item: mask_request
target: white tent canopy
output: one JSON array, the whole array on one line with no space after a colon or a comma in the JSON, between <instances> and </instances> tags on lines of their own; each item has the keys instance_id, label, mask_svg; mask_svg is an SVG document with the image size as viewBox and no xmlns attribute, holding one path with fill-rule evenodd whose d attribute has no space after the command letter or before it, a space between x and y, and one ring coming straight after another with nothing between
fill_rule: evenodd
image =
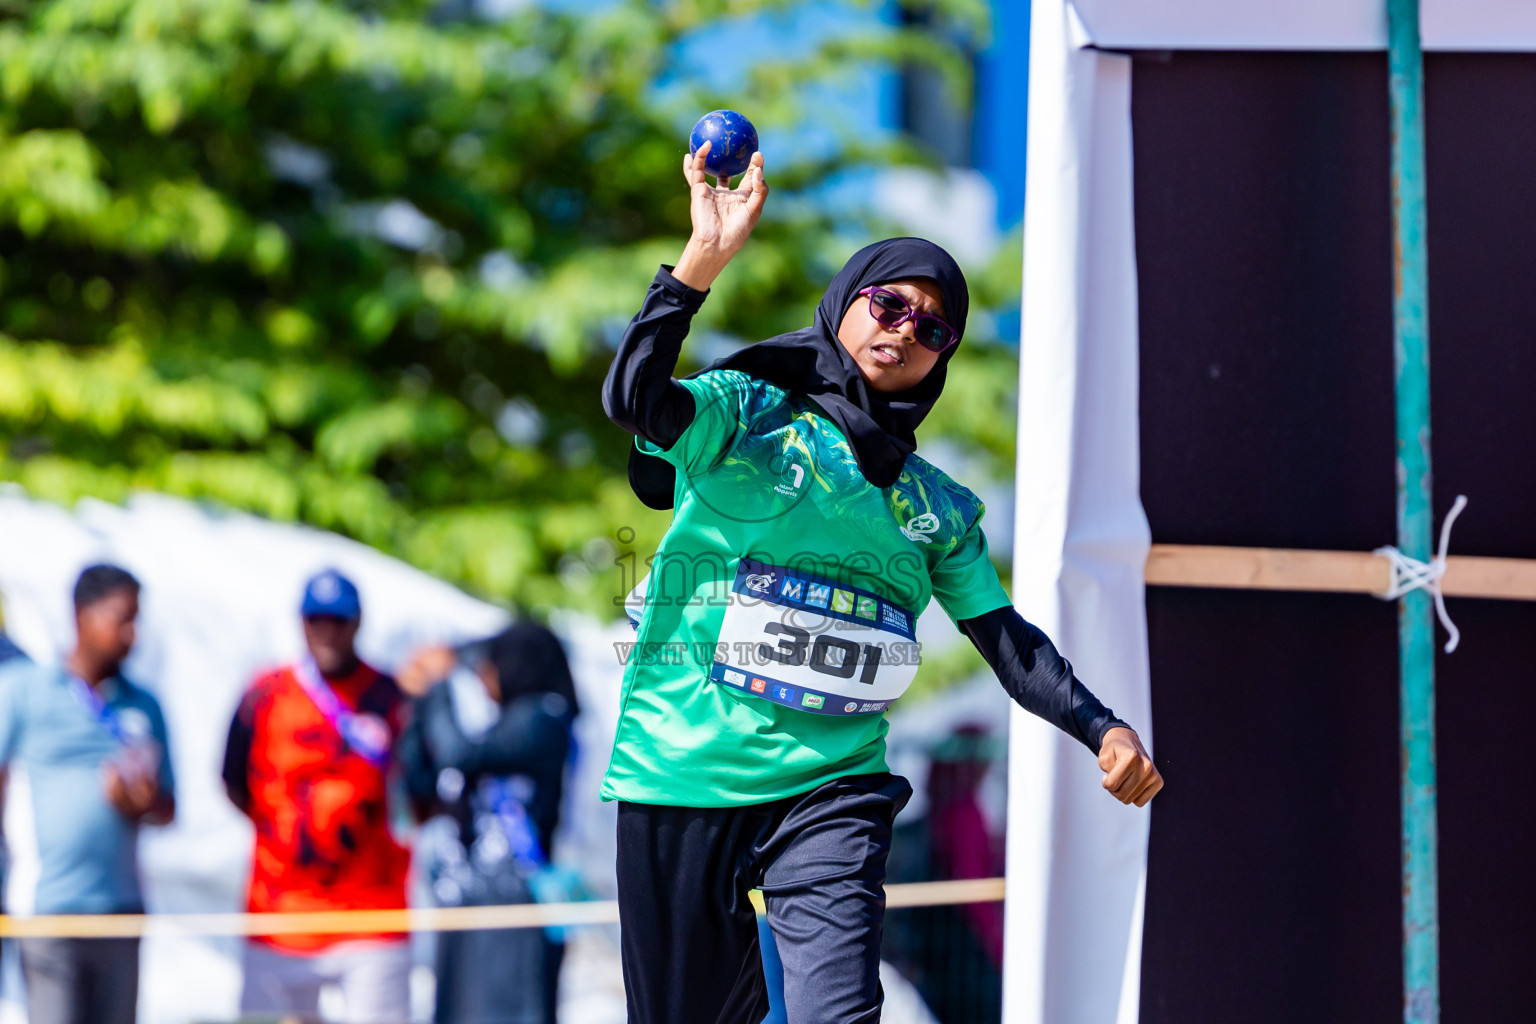
<instances>
[{"instance_id":1,"label":"white tent canopy","mask_svg":"<svg viewBox=\"0 0 1536 1024\"><path fill-rule=\"evenodd\" d=\"M1106 49L1345 50L1381 50L1387 47L1386 0L1288 0L1282 3L1247 0L1069 0L1091 45ZM1421 0L1421 32L1425 50L1526 51L1536 48L1536 5L1520 0Z\"/></svg>"}]
</instances>

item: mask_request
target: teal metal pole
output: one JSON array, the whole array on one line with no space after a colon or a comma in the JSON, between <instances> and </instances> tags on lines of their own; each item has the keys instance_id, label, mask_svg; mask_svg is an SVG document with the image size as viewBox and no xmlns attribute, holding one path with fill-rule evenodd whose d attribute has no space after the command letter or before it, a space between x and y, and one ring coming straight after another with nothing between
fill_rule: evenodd
<instances>
[{"instance_id":1,"label":"teal metal pole","mask_svg":"<svg viewBox=\"0 0 1536 1024\"><path fill-rule=\"evenodd\" d=\"M1411 558L1427 562L1432 556L1432 510L1427 295L1426 220L1422 65L1418 0L1388 0L1394 242L1394 342L1398 549ZM1404 1013L1406 1024L1439 1024L1438 951L1438 896L1434 668L1434 615L1431 594L1417 588L1400 597L1399 614Z\"/></svg>"}]
</instances>

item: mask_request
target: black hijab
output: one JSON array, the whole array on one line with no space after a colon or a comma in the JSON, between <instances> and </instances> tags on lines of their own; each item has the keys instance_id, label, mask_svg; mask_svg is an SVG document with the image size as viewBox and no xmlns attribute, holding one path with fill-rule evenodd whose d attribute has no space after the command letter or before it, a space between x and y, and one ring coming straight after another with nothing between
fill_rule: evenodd
<instances>
[{"instance_id":1,"label":"black hijab","mask_svg":"<svg viewBox=\"0 0 1536 1024\"><path fill-rule=\"evenodd\" d=\"M837 339L837 327L862 288L909 278L929 278L937 284L944 305L943 319L963 336L968 310L968 290L961 270L946 250L924 239L901 237L870 244L853 255L829 285L818 306L813 325L748 346L721 359L690 376L721 369L738 370L810 399L839 426L849 441L864 477L876 487L888 487L897 480L907 457L917 446L915 431L942 392L949 362L959 343L950 346L922 381L904 392L881 393L868 386L851 356ZM636 493L647 506L659 510L672 508L676 472L671 463L631 448L628 477Z\"/></svg>"},{"instance_id":2,"label":"black hijab","mask_svg":"<svg viewBox=\"0 0 1536 1024\"><path fill-rule=\"evenodd\" d=\"M503 706L524 695L546 692L558 695L566 700L574 717L579 711L572 674L560 640L553 632L543 625L522 619L489 640L485 655L496 667Z\"/></svg>"}]
</instances>

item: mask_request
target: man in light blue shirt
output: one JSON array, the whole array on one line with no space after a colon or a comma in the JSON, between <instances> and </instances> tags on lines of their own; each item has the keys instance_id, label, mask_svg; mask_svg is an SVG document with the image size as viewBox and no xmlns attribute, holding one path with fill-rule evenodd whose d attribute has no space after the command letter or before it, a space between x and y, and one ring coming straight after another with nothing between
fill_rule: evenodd
<instances>
[{"instance_id":1,"label":"man in light blue shirt","mask_svg":"<svg viewBox=\"0 0 1536 1024\"><path fill-rule=\"evenodd\" d=\"M155 697L121 677L120 666L133 648L140 586L133 576L116 566L95 565L81 573L74 595L78 642L60 667L12 663L0 670L0 761L9 771L4 829L11 856L5 907L12 914L90 914L142 912L143 904L136 855L138 825L168 823L174 815L174 784L163 715ZM21 948L31 1024L84 1021L103 1024L132 1024L138 997L138 939L22 939Z\"/></svg>"}]
</instances>

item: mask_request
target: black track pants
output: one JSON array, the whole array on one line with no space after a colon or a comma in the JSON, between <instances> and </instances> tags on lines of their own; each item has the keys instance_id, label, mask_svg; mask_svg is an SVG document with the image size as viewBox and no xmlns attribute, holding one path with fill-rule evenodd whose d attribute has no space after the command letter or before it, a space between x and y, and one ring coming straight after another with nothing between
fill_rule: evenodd
<instances>
[{"instance_id":1,"label":"black track pants","mask_svg":"<svg viewBox=\"0 0 1536 1024\"><path fill-rule=\"evenodd\" d=\"M886 869L894 818L913 793L906 779L886 773L841 778L800 796L744 808L692 808L620 803L618 823L618 891L629 1024L759 1024L769 1011L750 889L760 886L785 972L785 1000L789 1024L865 1024L879 1020L881 997L878 974Z\"/></svg>"}]
</instances>

